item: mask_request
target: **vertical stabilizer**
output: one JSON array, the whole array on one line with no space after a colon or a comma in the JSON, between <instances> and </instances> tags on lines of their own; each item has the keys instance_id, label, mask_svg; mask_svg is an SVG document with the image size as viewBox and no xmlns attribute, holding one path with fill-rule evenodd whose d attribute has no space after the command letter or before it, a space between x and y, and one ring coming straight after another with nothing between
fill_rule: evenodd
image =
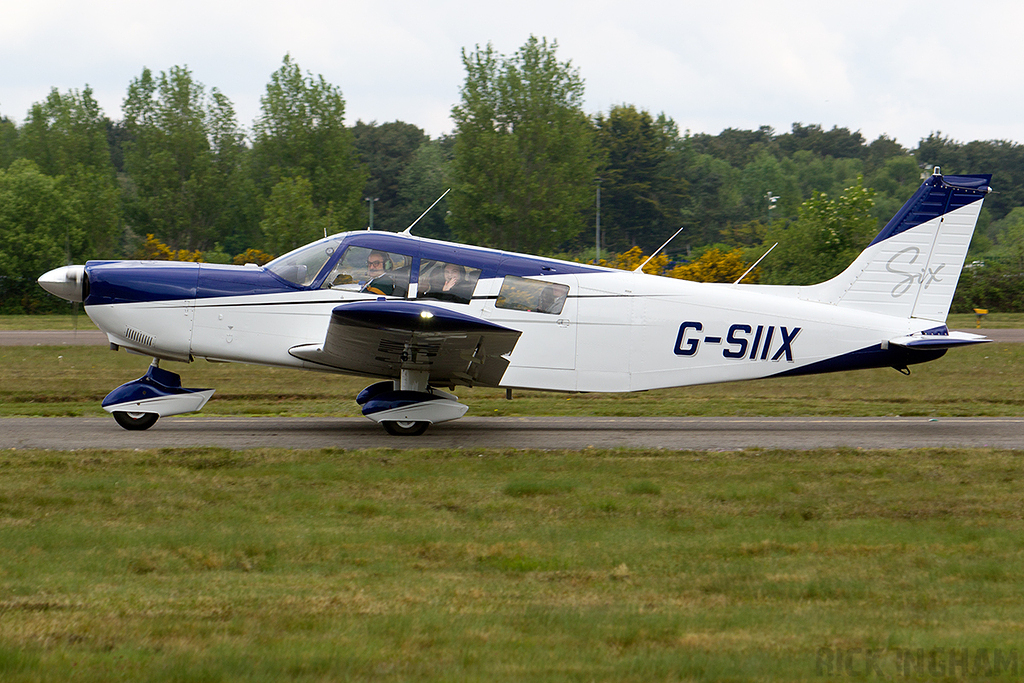
<instances>
[{"instance_id":1,"label":"vertical stabilizer","mask_svg":"<svg viewBox=\"0 0 1024 683\"><path fill-rule=\"evenodd\" d=\"M845 271L831 280L810 288L813 292L811 298L841 306L906 318L912 317L945 322L985 195L989 192L990 175L943 176L936 173L926 180L914 195L886 225L871 243Z\"/></svg>"}]
</instances>

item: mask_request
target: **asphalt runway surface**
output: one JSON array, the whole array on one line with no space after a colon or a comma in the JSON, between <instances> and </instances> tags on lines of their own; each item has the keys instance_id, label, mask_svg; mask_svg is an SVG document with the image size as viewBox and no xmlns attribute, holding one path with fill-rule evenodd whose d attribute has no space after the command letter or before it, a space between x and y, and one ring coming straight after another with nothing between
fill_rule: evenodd
<instances>
[{"instance_id":1,"label":"asphalt runway surface","mask_svg":"<svg viewBox=\"0 0 1024 683\"><path fill-rule=\"evenodd\" d=\"M815 417L758 418L636 417L472 417L433 426L420 437L393 437L365 418L311 418L175 416L161 419L149 431L125 432L110 418L0 418L0 447L5 450L35 448L61 450L90 449L138 449L213 446L240 449L263 448L385 448L542 449L639 448L714 451L759 448L807 449L844 447L867 449L900 449L926 447L984 447L1024 450L1024 418L977 417L973 418L882 417L867 418Z\"/></svg>"}]
</instances>

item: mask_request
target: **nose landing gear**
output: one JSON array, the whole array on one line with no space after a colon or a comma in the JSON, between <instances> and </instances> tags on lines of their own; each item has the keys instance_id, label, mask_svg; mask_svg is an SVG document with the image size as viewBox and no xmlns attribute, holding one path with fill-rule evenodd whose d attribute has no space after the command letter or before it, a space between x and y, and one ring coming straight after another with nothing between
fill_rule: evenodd
<instances>
[{"instance_id":1,"label":"nose landing gear","mask_svg":"<svg viewBox=\"0 0 1024 683\"><path fill-rule=\"evenodd\" d=\"M115 389L104 398L102 407L113 415L116 422L124 429L134 431L145 430L153 426L159 417L199 411L214 393L214 389L198 389L182 388L180 375L160 368L158 359L154 359L143 377L124 384Z\"/></svg>"}]
</instances>

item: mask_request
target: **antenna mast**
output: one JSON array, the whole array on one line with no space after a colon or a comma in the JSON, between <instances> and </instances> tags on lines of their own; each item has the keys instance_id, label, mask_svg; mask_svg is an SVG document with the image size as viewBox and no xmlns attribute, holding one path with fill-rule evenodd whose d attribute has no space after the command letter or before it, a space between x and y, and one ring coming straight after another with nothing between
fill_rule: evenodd
<instances>
[{"instance_id":1,"label":"antenna mast","mask_svg":"<svg viewBox=\"0 0 1024 683\"><path fill-rule=\"evenodd\" d=\"M428 212L450 192L451 188L449 188L426 210L411 224L401 234L407 235L411 235L411 230Z\"/></svg>"},{"instance_id":2,"label":"antenna mast","mask_svg":"<svg viewBox=\"0 0 1024 683\"><path fill-rule=\"evenodd\" d=\"M766 257L778 244L778 242L776 242L751 266L733 283L733 287L737 285Z\"/></svg>"},{"instance_id":3,"label":"antenna mast","mask_svg":"<svg viewBox=\"0 0 1024 683\"><path fill-rule=\"evenodd\" d=\"M637 268L632 272L641 273L644 266L649 262L669 244L676 236L682 232L685 226L682 226L660 247Z\"/></svg>"}]
</instances>

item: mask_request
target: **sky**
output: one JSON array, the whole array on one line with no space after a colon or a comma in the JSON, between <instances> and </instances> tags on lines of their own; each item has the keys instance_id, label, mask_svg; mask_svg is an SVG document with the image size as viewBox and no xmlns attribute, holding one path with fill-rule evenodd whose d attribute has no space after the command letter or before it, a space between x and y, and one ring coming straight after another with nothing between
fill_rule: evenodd
<instances>
[{"instance_id":1,"label":"sky","mask_svg":"<svg viewBox=\"0 0 1024 683\"><path fill-rule=\"evenodd\" d=\"M716 134L727 128L752 129L768 124L778 133L788 132L794 122L858 130L869 142L884 134L911 148L934 131L958 141L1001 139L1024 143L1024 2L995 0L983 3L899 0L847 2L787 0L519 0L515 3L455 0L256 0L227 2L222 0L0 0L0 114L22 124L32 103L43 101L53 87L63 92L90 87L107 116L118 120L129 83L147 67L156 72L187 65L196 81L223 92L234 104L240 125L250 128L271 75L288 53L301 68L342 89L348 123L400 121L415 124L434 137L452 131L451 107L458 103L465 76L461 52L490 44L501 54L511 55L532 36L557 41L557 57L576 68L586 83L586 113L597 114L622 103L672 118L683 131Z\"/></svg>"}]
</instances>

